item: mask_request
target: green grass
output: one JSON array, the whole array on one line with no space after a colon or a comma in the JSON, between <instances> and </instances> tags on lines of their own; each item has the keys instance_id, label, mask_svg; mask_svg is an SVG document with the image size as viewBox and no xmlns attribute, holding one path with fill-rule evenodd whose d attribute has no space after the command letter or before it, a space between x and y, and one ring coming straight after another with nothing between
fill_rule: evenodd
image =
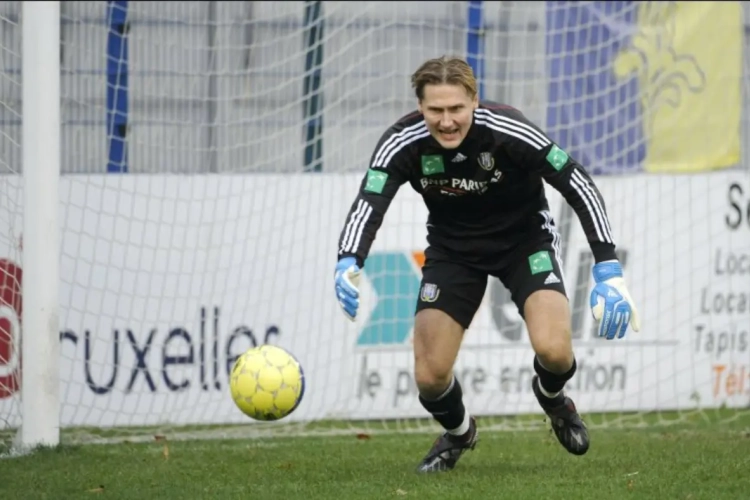
<instances>
[{"instance_id":1,"label":"green grass","mask_svg":"<svg viewBox=\"0 0 750 500\"><path fill-rule=\"evenodd\" d=\"M464 456L456 470L446 474L422 476L413 473L415 465L429 447L435 435L410 433L348 434L330 436L178 441L163 439L142 443L90 444L42 450L27 456L0 460L0 499L77 499L82 498L131 499L323 499L330 500L404 498L437 499L684 499L738 499L750 497L750 417L747 412L731 411L732 419L718 412L683 418L675 425L637 429L612 429L602 426L592 429L592 448L584 458L567 454L546 429L518 432L483 432L476 450Z\"/></svg>"}]
</instances>

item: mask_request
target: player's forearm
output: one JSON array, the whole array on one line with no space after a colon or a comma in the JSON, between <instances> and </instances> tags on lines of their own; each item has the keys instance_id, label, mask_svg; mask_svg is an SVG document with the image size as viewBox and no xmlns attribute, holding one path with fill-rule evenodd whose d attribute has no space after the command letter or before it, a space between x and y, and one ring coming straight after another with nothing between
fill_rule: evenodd
<instances>
[{"instance_id":1,"label":"player's forearm","mask_svg":"<svg viewBox=\"0 0 750 500\"><path fill-rule=\"evenodd\" d=\"M591 213L595 209L592 205L588 205L578 197L574 196L567 200L577 214L593 255L596 262L611 260L616 258L614 238L612 238L608 220L602 206L601 216Z\"/></svg>"},{"instance_id":2,"label":"player's forearm","mask_svg":"<svg viewBox=\"0 0 750 500\"><path fill-rule=\"evenodd\" d=\"M597 241L593 241L589 240L590 247L594 256L595 263L613 260L617 260L616 252L616 248L614 244L611 244Z\"/></svg>"},{"instance_id":3,"label":"player's forearm","mask_svg":"<svg viewBox=\"0 0 750 500\"><path fill-rule=\"evenodd\" d=\"M560 186L560 190L567 201L576 213L581 223L596 262L615 259L615 244L604 200L595 184L584 170L576 165L565 178L565 182Z\"/></svg>"},{"instance_id":4,"label":"player's forearm","mask_svg":"<svg viewBox=\"0 0 750 500\"><path fill-rule=\"evenodd\" d=\"M350 257L355 257L359 267L363 267L377 233L381 225L390 200L383 197L370 196L366 194L360 194L355 200L346 219L345 225L340 233L337 258Z\"/></svg>"},{"instance_id":5,"label":"player's forearm","mask_svg":"<svg viewBox=\"0 0 750 500\"><path fill-rule=\"evenodd\" d=\"M600 196L596 198L585 198L574 192L568 199L568 201L576 213L583 229L596 262L615 259L615 242L612 235L609 221L605 209L603 200Z\"/></svg>"}]
</instances>

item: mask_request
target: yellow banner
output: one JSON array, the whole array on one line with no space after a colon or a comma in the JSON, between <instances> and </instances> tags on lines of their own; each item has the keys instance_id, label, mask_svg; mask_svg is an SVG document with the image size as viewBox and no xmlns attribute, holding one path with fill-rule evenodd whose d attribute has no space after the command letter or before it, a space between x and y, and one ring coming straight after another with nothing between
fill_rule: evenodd
<instances>
[{"instance_id":1,"label":"yellow banner","mask_svg":"<svg viewBox=\"0 0 750 500\"><path fill-rule=\"evenodd\" d=\"M647 153L643 167L646 171L659 173L693 172L730 167L740 163L743 15L741 2L665 2L650 1L639 3L637 32L632 36L631 43L615 58L613 70L619 78L630 77L635 72L638 76L644 137L647 142Z\"/></svg>"}]
</instances>

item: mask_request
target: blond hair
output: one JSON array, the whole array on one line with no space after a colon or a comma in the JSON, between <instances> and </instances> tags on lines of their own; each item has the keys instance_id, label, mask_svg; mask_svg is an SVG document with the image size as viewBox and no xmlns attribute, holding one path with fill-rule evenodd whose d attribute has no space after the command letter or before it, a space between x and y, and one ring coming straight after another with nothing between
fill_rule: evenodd
<instances>
[{"instance_id":1,"label":"blond hair","mask_svg":"<svg viewBox=\"0 0 750 500\"><path fill-rule=\"evenodd\" d=\"M411 82L417 97L420 101L424 98L424 87L429 84L449 84L462 86L467 92L472 99L477 95L477 83L472 69L465 60L457 57L451 57L443 56L441 57L428 60L421 65L414 73L411 77Z\"/></svg>"}]
</instances>

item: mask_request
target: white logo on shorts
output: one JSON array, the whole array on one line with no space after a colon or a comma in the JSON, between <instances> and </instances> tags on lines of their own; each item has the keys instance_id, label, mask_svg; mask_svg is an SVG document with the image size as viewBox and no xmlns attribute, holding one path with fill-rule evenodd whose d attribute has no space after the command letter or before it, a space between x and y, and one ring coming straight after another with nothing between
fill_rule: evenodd
<instances>
[{"instance_id":1,"label":"white logo on shorts","mask_svg":"<svg viewBox=\"0 0 750 500\"><path fill-rule=\"evenodd\" d=\"M546 285L560 283L560 279L556 276L554 272L551 272L545 280L544 283Z\"/></svg>"},{"instance_id":2,"label":"white logo on shorts","mask_svg":"<svg viewBox=\"0 0 750 500\"><path fill-rule=\"evenodd\" d=\"M420 295L420 299L424 302L434 302L439 298L440 290L437 285L429 283L425 283L422 287Z\"/></svg>"}]
</instances>

